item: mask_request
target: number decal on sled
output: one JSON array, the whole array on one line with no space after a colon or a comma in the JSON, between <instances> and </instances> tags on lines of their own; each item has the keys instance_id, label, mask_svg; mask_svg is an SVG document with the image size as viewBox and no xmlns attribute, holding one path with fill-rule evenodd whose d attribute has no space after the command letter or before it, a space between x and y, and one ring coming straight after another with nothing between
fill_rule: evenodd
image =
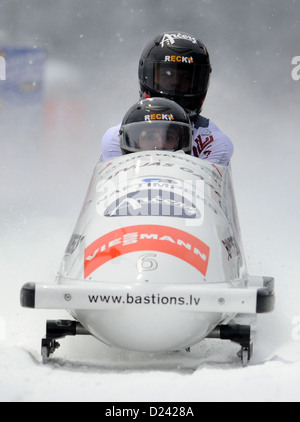
<instances>
[{"instance_id":1,"label":"number decal on sled","mask_svg":"<svg viewBox=\"0 0 300 422\"><path fill-rule=\"evenodd\" d=\"M137 262L137 268L139 272L146 271L153 271L157 269L158 265L158 264L155 258L156 258L157 255L155 254L145 254L140 257Z\"/></svg>"}]
</instances>

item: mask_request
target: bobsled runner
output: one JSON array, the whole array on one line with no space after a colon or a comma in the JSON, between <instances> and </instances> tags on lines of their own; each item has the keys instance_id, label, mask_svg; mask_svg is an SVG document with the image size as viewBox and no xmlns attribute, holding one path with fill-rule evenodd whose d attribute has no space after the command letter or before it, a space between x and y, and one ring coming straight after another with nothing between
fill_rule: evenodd
<instances>
[{"instance_id":1,"label":"bobsled runner","mask_svg":"<svg viewBox=\"0 0 300 422\"><path fill-rule=\"evenodd\" d=\"M42 340L42 355L44 363L59 345L58 340L69 335L90 334L105 344L134 351L161 352L165 351L186 350L206 338L216 338L230 340L239 344L241 360L245 366L252 355L253 337L250 324L236 324L236 317L272 312L274 305L274 281L272 277L249 276L244 256L232 182L231 168L214 164L180 152L160 151L141 151L97 164L78 220L68 245L55 284L26 283L21 289L21 306L30 308L68 310L72 320L47 320L46 336Z\"/></svg>"}]
</instances>

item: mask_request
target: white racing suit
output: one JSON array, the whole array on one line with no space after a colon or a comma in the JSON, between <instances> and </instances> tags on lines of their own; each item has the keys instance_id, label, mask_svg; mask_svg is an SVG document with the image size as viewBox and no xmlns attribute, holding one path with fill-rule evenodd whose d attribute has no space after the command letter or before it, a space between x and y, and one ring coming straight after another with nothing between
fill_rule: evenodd
<instances>
[{"instance_id":1,"label":"white racing suit","mask_svg":"<svg viewBox=\"0 0 300 422\"><path fill-rule=\"evenodd\" d=\"M192 155L211 162L225 166L229 164L231 158L233 153L233 145L228 136L221 132L219 128L212 122L208 119L199 115L192 121L193 129L193 140ZM106 161L118 157L122 155L119 139L119 132L121 124L110 128L109 128L103 136L101 143L101 151L102 153L101 160Z\"/></svg>"}]
</instances>

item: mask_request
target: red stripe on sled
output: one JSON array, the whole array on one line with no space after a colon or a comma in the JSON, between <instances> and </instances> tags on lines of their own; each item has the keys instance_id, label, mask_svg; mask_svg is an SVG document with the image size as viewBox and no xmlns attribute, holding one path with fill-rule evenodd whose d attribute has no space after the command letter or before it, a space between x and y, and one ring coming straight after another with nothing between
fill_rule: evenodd
<instances>
[{"instance_id":1,"label":"red stripe on sled","mask_svg":"<svg viewBox=\"0 0 300 422\"><path fill-rule=\"evenodd\" d=\"M99 238L85 249L84 273L86 278L97 269L104 264L113 259L128 253L139 251L153 251L166 253L174 256L188 263L193 266L205 276L207 271L210 247L194 236L181 230L171 227L156 225L137 225L115 230Z\"/></svg>"}]
</instances>

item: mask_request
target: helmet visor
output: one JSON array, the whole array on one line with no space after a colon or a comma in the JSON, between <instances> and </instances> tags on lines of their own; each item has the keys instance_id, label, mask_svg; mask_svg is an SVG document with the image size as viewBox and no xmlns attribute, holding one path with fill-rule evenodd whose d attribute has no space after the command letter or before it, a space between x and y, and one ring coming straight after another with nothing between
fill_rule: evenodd
<instances>
[{"instance_id":1,"label":"helmet visor","mask_svg":"<svg viewBox=\"0 0 300 422\"><path fill-rule=\"evenodd\" d=\"M121 147L129 152L134 152L144 150L165 150L174 151L179 150L190 151L192 140L192 127L188 124L178 122L156 121L152 122L148 121L146 122L140 122L127 124L121 127Z\"/></svg>"},{"instance_id":2,"label":"helmet visor","mask_svg":"<svg viewBox=\"0 0 300 422\"><path fill-rule=\"evenodd\" d=\"M173 95L177 96L180 95L184 96L195 95L206 93L208 86L210 74L210 66L202 64L187 64L172 62L152 62L150 61L145 64L144 71L144 84L149 88L159 92L162 94Z\"/></svg>"}]
</instances>

